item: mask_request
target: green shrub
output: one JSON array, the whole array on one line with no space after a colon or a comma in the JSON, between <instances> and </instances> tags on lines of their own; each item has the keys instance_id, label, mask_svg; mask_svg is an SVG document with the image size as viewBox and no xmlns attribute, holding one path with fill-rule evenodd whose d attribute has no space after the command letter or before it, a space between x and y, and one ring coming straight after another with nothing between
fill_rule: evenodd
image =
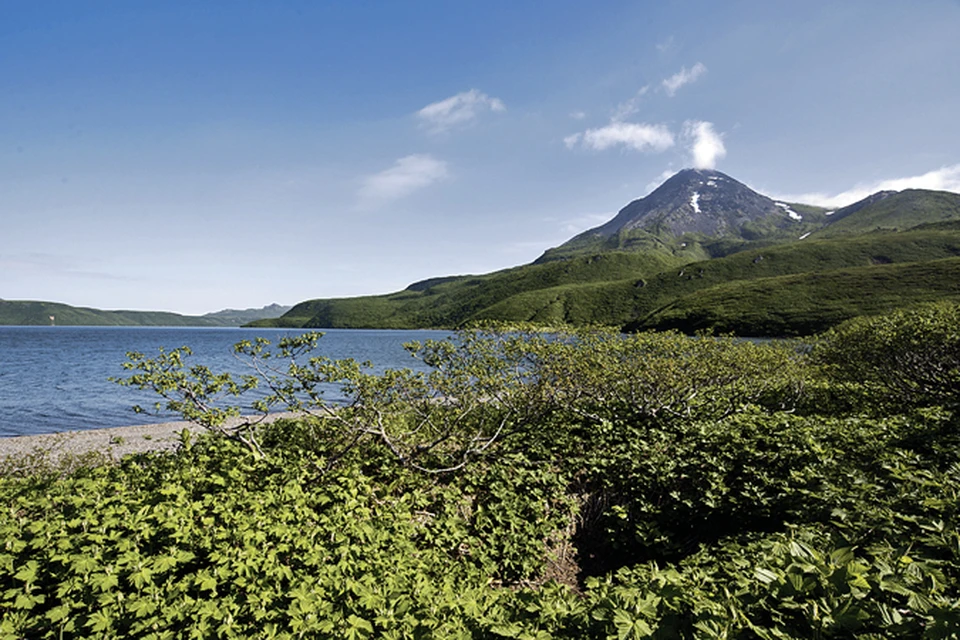
<instances>
[{"instance_id":1,"label":"green shrub","mask_svg":"<svg viewBox=\"0 0 960 640\"><path fill-rule=\"evenodd\" d=\"M816 365L796 345L649 333L627 336L601 330L543 334L514 328L513 332L485 329L409 347L433 372L392 371L376 376L359 363L309 357L318 336L285 339L272 354L265 341L243 342L237 348L258 366L268 393L242 405L254 383L185 364L187 350L132 356L129 384L153 390L210 431L172 453L135 455L115 464L0 476L0 638L300 638L958 638L960 615L960 426L948 392L929 383L897 406L866 362L850 393L818 410L807 390L837 387L859 336L842 327L815 348ZM920 338L948 339L949 311L937 308L900 316L902 351L945 357ZM226 427L226 415L291 408L299 415L279 422ZM330 383L342 386L346 404L325 402L322 392Z\"/></svg>"},{"instance_id":2,"label":"green shrub","mask_svg":"<svg viewBox=\"0 0 960 640\"><path fill-rule=\"evenodd\" d=\"M882 316L858 318L847 322L825 333L817 343L814 353L816 361L827 366L831 381L840 385L857 385L865 390L870 401L885 407L912 407L941 405L956 406L960 397L960 304L941 302L898 311Z\"/></svg>"}]
</instances>

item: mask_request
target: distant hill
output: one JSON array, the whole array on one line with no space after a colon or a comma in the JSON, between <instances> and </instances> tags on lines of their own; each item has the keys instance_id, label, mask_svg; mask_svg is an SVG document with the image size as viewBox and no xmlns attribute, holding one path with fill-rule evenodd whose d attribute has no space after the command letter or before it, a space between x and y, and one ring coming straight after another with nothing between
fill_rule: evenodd
<instances>
[{"instance_id":1,"label":"distant hill","mask_svg":"<svg viewBox=\"0 0 960 640\"><path fill-rule=\"evenodd\" d=\"M210 313L204 314L201 318L209 319L221 322L231 326L240 326L257 320L271 318L278 318L290 310L293 306L274 303L261 308L251 308L242 310L228 309Z\"/></svg>"},{"instance_id":2,"label":"distant hill","mask_svg":"<svg viewBox=\"0 0 960 640\"><path fill-rule=\"evenodd\" d=\"M112 310L102 310L84 307L76 307L60 303L40 301L13 301L0 299L0 325L27 325L90 326L198 326L203 327L226 326L238 326L259 318L280 316L288 308L274 304L260 309L252 309L241 311L227 310L199 316L190 316L167 312Z\"/></svg>"},{"instance_id":3,"label":"distant hill","mask_svg":"<svg viewBox=\"0 0 960 640\"><path fill-rule=\"evenodd\" d=\"M649 315L630 324L627 330L678 329L689 333L703 330L747 336L799 336L817 333L853 317L885 313L901 307L941 300L960 301L960 257L916 263L892 264L728 282L681 297Z\"/></svg>"},{"instance_id":4,"label":"distant hill","mask_svg":"<svg viewBox=\"0 0 960 640\"><path fill-rule=\"evenodd\" d=\"M924 224L960 220L960 194L949 192L911 189L900 192L881 192L843 209L830 216L827 225L812 234L812 237L825 238L867 233L879 231L904 230L917 227Z\"/></svg>"},{"instance_id":5,"label":"distant hill","mask_svg":"<svg viewBox=\"0 0 960 640\"><path fill-rule=\"evenodd\" d=\"M533 263L484 275L436 277L416 283L392 295L303 301L278 319L255 321L253 326L372 328L451 328L482 320L524 321L547 324L612 324L634 329L669 326L690 331L734 326L751 335L798 334L816 330L859 310L868 313L879 306L859 298L852 282L862 279L861 291L874 291L888 308L891 302L953 296L949 283L934 284L939 268L947 278L953 268L917 266L960 256L960 194L921 190L880 192L837 211L771 199L720 172L688 169L677 173L646 197L631 202L609 221L547 251ZM735 320L727 300L738 300L738 292L763 290L763 282L777 284L767 297L749 298L751 305L771 303L778 294L784 321L750 325L749 318L761 318L762 308L751 307L745 321ZM850 305L824 304L820 321L814 304L802 314L790 312L795 289L811 300L821 299L809 291L822 285L825 299L833 300L831 291L849 294ZM887 274L925 274L912 291ZM886 287L882 296L870 287L868 281L873 272ZM702 320L713 312L716 322Z\"/></svg>"},{"instance_id":6,"label":"distant hill","mask_svg":"<svg viewBox=\"0 0 960 640\"><path fill-rule=\"evenodd\" d=\"M527 265L479 276L460 276L434 279L414 284L402 291L386 295L306 301L295 306L279 319L253 322L250 326L270 326L324 328L386 328L397 329L431 327L450 328L486 316L484 312L497 303L522 293L547 289L557 286L607 282L652 275L685 262L669 254L652 253L612 252L541 264Z\"/></svg>"},{"instance_id":7,"label":"distant hill","mask_svg":"<svg viewBox=\"0 0 960 640\"><path fill-rule=\"evenodd\" d=\"M699 300L699 292L722 284L806 273L824 273L839 269L922 262L960 256L960 228L941 231L920 229L905 232L874 234L854 238L817 241L809 240L748 250L725 257L685 264L649 277L575 285L566 285L526 292L506 299L477 314L474 319L579 324L599 323L629 326L633 329L648 327L633 320L646 316L684 296Z\"/></svg>"}]
</instances>

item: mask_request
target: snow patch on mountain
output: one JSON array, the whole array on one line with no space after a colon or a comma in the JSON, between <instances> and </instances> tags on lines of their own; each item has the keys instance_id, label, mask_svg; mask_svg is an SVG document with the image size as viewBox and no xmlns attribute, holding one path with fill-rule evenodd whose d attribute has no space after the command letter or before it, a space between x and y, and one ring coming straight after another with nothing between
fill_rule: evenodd
<instances>
[{"instance_id":1,"label":"snow patch on mountain","mask_svg":"<svg viewBox=\"0 0 960 640\"><path fill-rule=\"evenodd\" d=\"M691 205L697 214L701 213L701 210L699 206L699 200L700 196L699 192L694 192L691 197L690 202Z\"/></svg>"},{"instance_id":2,"label":"snow patch on mountain","mask_svg":"<svg viewBox=\"0 0 960 640\"><path fill-rule=\"evenodd\" d=\"M779 202L775 202L776 205L784 210L788 214L791 219L798 221L802 221L802 216L798 213L790 208L788 204Z\"/></svg>"}]
</instances>

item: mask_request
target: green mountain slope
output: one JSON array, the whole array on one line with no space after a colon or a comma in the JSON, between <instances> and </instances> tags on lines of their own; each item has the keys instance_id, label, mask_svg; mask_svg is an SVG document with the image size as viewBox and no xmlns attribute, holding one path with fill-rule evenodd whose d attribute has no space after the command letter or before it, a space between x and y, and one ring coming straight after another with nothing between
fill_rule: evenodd
<instances>
[{"instance_id":1,"label":"green mountain slope","mask_svg":"<svg viewBox=\"0 0 960 640\"><path fill-rule=\"evenodd\" d=\"M489 317L485 310L514 296L555 287L643 278L683 263L684 259L668 254L656 252L643 253L612 252L602 254L513 268L482 276L466 276L437 279L414 284L403 291L389 295L307 301L297 305L280 319L254 322L251 326L271 326L337 328L396 328L455 327L476 319Z\"/></svg>"},{"instance_id":2,"label":"green mountain slope","mask_svg":"<svg viewBox=\"0 0 960 640\"><path fill-rule=\"evenodd\" d=\"M662 261L642 262L643 254L611 253L521 267L485 276L445 279L432 286L413 285L405 291L390 295L313 301L300 304L279 320L253 323L257 326L388 328L451 327L475 320L495 320L519 322L625 325L681 297L723 283L853 267L918 262L960 256L960 229L949 228L878 234L834 240L808 240L736 253L727 257L690 263L673 263L669 269L656 268Z\"/></svg>"},{"instance_id":3,"label":"green mountain slope","mask_svg":"<svg viewBox=\"0 0 960 640\"><path fill-rule=\"evenodd\" d=\"M899 263L920 262L960 256L960 229L941 231L923 229L900 233L872 234L864 237L822 241L810 240L738 253L727 257L686 264L645 279L634 278L617 281L561 286L522 293L506 299L476 314L475 319L580 324L627 324L639 316L644 316L676 299L723 283L811 272L822 272L844 268Z\"/></svg>"},{"instance_id":4,"label":"green mountain slope","mask_svg":"<svg viewBox=\"0 0 960 640\"><path fill-rule=\"evenodd\" d=\"M22 301L0 300L0 325L19 325L26 326L39 325L76 326L176 326L221 327L239 326L254 319L280 315L287 307L272 305L261 309L229 310L198 316L190 316L167 312L115 310L102 310L43 301Z\"/></svg>"},{"instance_id":5,"label":"green mountain slope","mask_svg":"<svg viewBox=\"0 0 960 640\"><path fill-rule=\"evenodd\" d=\"M285 306L274 303L264 307L258 308L250 308L241 310L233 309L227 309L215 312L205 314L200 318L209 319L231 326L240 326L256 320L270 318L277 318L293 308L289 305Z\"/></svg>"},{"instance_id":6,"label":"green mountain slope","mask_svg":"<svg viewBox=\"0 0 960 640\"><path fill-rule=\"evenodd\" d=\"M717 285L677 299L662 308L630 325L628 330L677 329L690 333L703 330L749 336L781 336L814 334L855 316L873 315L916 304L941 300L960 301L960 257L927 262L881 265L733 282Z\"/></svg>"},{"instance_id":7,"label":"green mountain slope","mask_svg":"<svg viewBox=\"0 0 960 640\"><path fill-rule=\"evenodd\" d=\"M166 312L118 311L107 311L90 308L76 307L59 303L39 301L18 301L0 300L0 325L48 325L55 324L61 326L229 326L225 322L210 318L187 316Z\"/></svg>"},{"instance_id":8,"label":"green mountain slope","mask_svg":"<svg viewBox=\"0 0 960 640\"><path fill-rule=\"evenodd\" d=\"M811 234L811 238L825 238L882 231L911 229L920 225L960 219L960 194L950 192L909 189L882 198L868 206L862 207L847 215L840 209L835 215L840 218L831 217L824 228Z\"/></svg>"},{"instance_id":9,"label":"green mountain slope","mask_svg":"<svg viewBox=\"0 0 960 640\"><path fill-rule=\"evenodd\" d=\"M524 321L537 323L600 324L641 326L651 314L697 292L732 283L853 268L870 269L890 265L926 262L960 256L960 194L921 190L878 193L833 213L819 207L775 201L718 171L683 170L650 194L627 205L611 221L582 233L558 247L546 251L535 263L482 276L459 276L429 279L390 295L304 301L279 319L254 322L255 326L362 328L400 328L457 327L478 320ZM798 326L783 331L804 333L812 323L797 316Z\"/></svg>"}]
</instances>

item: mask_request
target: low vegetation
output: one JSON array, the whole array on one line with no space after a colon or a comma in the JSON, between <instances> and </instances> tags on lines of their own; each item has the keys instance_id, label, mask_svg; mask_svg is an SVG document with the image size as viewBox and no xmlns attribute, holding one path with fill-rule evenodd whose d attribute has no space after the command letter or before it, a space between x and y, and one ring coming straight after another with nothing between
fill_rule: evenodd
<instances>
[{"instance_id":1,"label":"low vegetation","mask_svg":"<svg viewBox=\"0 0 960 640\"><path fill-rule=\"evenodd\" d=\"M631 330L674 328L689 333L710 329L755 336L811 335L855 316L879 313L896 306L955 297L955 275L936 261L960 256L960 232L947 223L900 232L886 231L859 236L817 240L813 238L781 245L740 244L725 249L732 254L705 260L702 255L649 251L643 254L618 251L528 265L483 276L436 279L391 295L302 302L282 318L253 323L257 326L356 328L454 328L478 321L527 322L548 325L586 326L596 324L627 326ZM909 264L918 278L898 279L884 266ZM861 284L883 281L883 291L868 287L872 293L881 293L883 300L865 294ZM746 312L763 308L770 310L765 319ZM849 269L859 270L854 278L846 276ZM763 295L763 305L751 296Z\"/></svg>"},{"instance_id":2,"label":"low vegetation","mask_svg":"<svg viewBox=\"0 0 960 640\"><path fill-rule=\"evenodd\" d=\"M700 331L727 332L756 337L772 336L812 335L859 316L880 314L913 304L941 301L960 301L960 257L925 262L880 265L748 280L740 280L707 288L681 297L629 325L628 330L677 329L689 333Z\"/></svg>"},{"instance_id":3,"label":"low vegetation","mask_svg":"<svg viewBox=\"0 0 960 640\"><path fill-rule=\"evenodd\" d=\"M202 436L184 432L178 452L128 457L118 464L14 468L0 479L2 549L0 553L0 638L298 638L957 638L960 634L960 426L955 409L960 373L960 307L943 303L846 323L807 344L683 336L676 332L623 334L596 329L545 334L517 327L468 331L455 340L409 345L432 372L391 371L375 377L364 364L310 356L319 335L237 344L253 375L237 379L191 363L186 349L131 355L124 384L158 392L161 403L202 425ZM265 425L256 417L285 407L300 417ZM349 400L331 405L323 393L341 386ZM250 414L247 424L227 430L226 416Z\"/></svg>"},{"instance_id":4,"label":"low vegetation","mask_svg":"<svg viewBox=\"0 0 960 640\"><path fill-rule=\"evenodd\" d=\"M191 316L158 311L105 310L83 307L77 307L60 303L42 301L0 300L0 325L35 326L144 326L199 327L240 326L259 318L280 316L290 308L274 304L260 309L233 310L229 309L198 316Z\"/></svg>"}]
</instances>

